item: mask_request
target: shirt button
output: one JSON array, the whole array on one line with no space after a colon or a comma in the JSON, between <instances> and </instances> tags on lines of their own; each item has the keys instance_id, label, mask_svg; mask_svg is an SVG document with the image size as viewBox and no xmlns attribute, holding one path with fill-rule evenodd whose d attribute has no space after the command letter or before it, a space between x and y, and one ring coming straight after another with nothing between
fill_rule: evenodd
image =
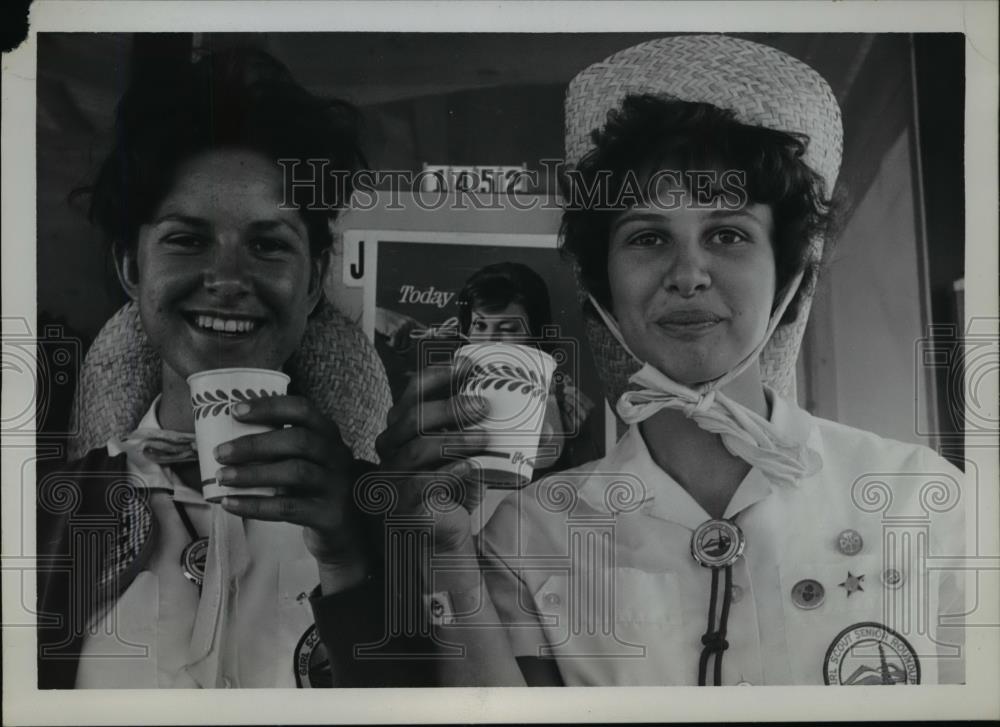
<instances>
[{"instance_id":1,"label":"shirt button","mask_svg":"<svg viewBox=\"0 0 1000 727\"><path fill-rule=\"evenodd\" d=\"M743 588L737 584L733 584L731 588L731 603L739 603L743 597L744 593Z\"/></svg>"},{"instance_id":2,"label":"shirt button","mask_svg":"<svg viewBox=\"0 0 1000 727\"><path fill-rule=\"evenodd\" d=\"M887 568L881 572L881 582L888 588L893 589L897 589L902 586L905 580L903 574L900 570L893 568Z\"/></svg>"},{"instance_id":3,"label":"shirt button","mask_svg":"<svg viewBox=\"0 0 1000 727\"><path fill-rule=\"evenodd\" d=\"M792 589L791 596L794 604L798 607L807 610L815 609L821 605L825 598L825 589L819 582L813 579L802 579L795 584Z\"/></svg>"},{"instance_id":4,"label":"shirt button","mask_svg":"<svg viewBox=\"0 0 1000 727\"><path fill-rule=\"evenodd\" d=\"M544 595L544 603L549 606L558 606L561 602L561 597L557 593L549 592Z\"/></svg>"},{"instance_id":5,"label":"shirt button","mask_svg":"<svg viewBox=\"0 0 1000 727\"><path fill-rule=\"evenodd\" d=\"M838 534L837 540L837 546L839 551L845 555L852 556L860 552L863 547L863 539L859 532L853 529L847 529Z\"/></svg>"},{"instance_id":6,"label":"shirt button","mask_svg":"<svg viewBox=\"0 0 1000 727\"><path fill-rule=\"evenodd\" d=\"M738 682L737 682L736 686L753 686L752 682L746 680L742 680Z\"/></svg>"}]
</instances>

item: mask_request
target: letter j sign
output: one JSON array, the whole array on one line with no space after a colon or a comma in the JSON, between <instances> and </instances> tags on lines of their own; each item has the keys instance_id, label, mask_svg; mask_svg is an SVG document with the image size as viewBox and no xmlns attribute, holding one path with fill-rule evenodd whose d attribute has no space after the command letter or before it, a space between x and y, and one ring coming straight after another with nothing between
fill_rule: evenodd
<instances>
[{"instance_id":1,"label":"letter j sign","mask_svg":"<svg viewBox=\"0 0 1000 727\"><path fill-rule=\"evenodd\" d=\"M374 250L369 250L364 236L345 235L344 240L343 275L342 273L343 283L346 287L363 287L367 275L371 266L369 258L374 254Z\"/></svg>"}]
</instances>

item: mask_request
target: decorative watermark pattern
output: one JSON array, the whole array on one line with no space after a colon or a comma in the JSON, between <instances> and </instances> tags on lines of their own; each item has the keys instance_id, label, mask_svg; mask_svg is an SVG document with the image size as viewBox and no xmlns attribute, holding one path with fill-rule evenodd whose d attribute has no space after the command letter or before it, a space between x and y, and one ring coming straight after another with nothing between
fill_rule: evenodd
<instances>
[{"instance_id":1,"label":"decorative watermark pattern","mask_svg":"<svg viewBox=\"0 0 1000 727\"><path fill-rule=\"evenodd\" d=\"M952 441L966 443L970 446L996 446L996 437L1000 422L997 403L989 392L997 392L997 381L1000 376L1000 339L997 334L998 319L994 317L971 317L965 328L950 324L928 326L927 335L916 341L914 363L918 374L923 371L940 372L938 383L944 386L944 396L938 396L944 407L936 419L926 415L935 409L934 402L926 401L927 391L918 383L914 399L915 405L914 420L917 424L916 435L938 437L944 445ZM922 377L916 376L914 380L920 383Z\"/></svg>"},{"instance_id":2,"label":"decorative watermark pattern","mask_svg":"<svg viewBox=\"0 0 1000 727\"><path fill-rule=\"evenodd\" d=\"M3 317L2 322L2 357L0 363L3 372L5 407L0 425L5 436L19 436L62 437L75 435L80 428L68 410L68 404L75 386L79 380L79 368L82 358L83 344L79 338L69 335L63 325L45 324L36 336L36 326L25 317ZM67 410L62 421L53 421L56 409L60 405Z\"/></svg>"}]
</instances>

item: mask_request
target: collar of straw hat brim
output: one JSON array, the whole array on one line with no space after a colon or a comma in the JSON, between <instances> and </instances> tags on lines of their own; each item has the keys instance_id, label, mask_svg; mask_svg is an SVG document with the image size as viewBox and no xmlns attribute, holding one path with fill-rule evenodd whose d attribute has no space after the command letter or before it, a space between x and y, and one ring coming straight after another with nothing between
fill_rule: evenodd
<instances>
[{"instance_id":1,"label":"collar of straw hat brim","mask_svg":"<svg viewBox=\"0 0 1000 727\"><path fill-rule=\"evenodd\" d=\"M299 349L285 367L300 391L337 424L343 438L357 458L378 461L373 442L383 427L392 400L384 368L371 343L354 324L326 303L309 320ZM133 431L161 389L162 361L145 335L136 304L128 303L111 317L98 334L85 357L74 399L71 421L78 422L78 429L70 436L69 457L75 459L96 448L104 446L110 438L124 436Z\"/></svg>"}]
</instances>

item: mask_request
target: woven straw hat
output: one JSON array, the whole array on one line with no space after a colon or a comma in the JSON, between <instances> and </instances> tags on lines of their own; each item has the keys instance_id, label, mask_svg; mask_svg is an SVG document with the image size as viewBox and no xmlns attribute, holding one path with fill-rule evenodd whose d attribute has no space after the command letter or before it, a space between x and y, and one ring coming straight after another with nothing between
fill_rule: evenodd
<instances>
[{"instance_id":1,"label":"woven straw hat","mask_svg":"<svg viewBox=\"0 0 1000 727\"><path fill-rule=\"evenodd\" d=\"M825 180L827 196L832 192L839 170L843 146L840 108L827 82L813 68L771 47L723 35L687 35L656 39L622 50L580 72L568 85L565 103L565 148L567 165L576 165L593 147L590 134L604 125L609 111L618 107L627 94L653 94L685 101L707 103L733 111L740 122L807 136L809 140L804 161ZM760 356L764 381L785 396L795 397L795 365L814 290L804 290L797 319L778 327ZM614 403L625 389L630 375L640 368L637 362L624 350L588 305L585 311L586 330L608 400ZM815 259L821 258L824 240L813 239L811 247ZM583 300L587 296L580 285Z\"/></svg>"},{"instance_id":2,"label":"woven straw hat","mask_svg":"<svg viewBox=\"0 0 1000 727\"><path fill-rule=\"evenodd\" d=\"M387 376L373 346L357 327L324 302L309 320L300 348L288 363L286 370L298 388L335 422L355 457L377 462L374 440L384 427L391 400ZM161 389L161 360L150 344L141 325L137 306L130 302L113 315L101 330L85 357L73 406L81 431L69 442L70 459L79 458L92 449L102 447L113 437L120 437L133 432Z\"/></svg>"}]
</instances>

